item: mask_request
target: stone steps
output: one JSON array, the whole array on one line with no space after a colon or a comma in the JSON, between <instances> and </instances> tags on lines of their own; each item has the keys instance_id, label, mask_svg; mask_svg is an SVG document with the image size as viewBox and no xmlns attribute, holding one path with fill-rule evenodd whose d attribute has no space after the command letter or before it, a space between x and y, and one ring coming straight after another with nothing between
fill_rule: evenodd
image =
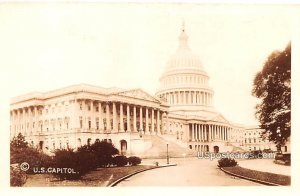
<instances>
[{"instance_id":1,"label":"stone steps","mask_svg":"<svg viewBox=\"0 0 300 196\"><path fill-rule=\"evenodd\" d=\"M143 158L166 158L167 156L167 143L168 145L168 153L169 157L184 157L184 156L188 157L192 156L196 156L196 152L193 151L187 148L188 147L185 148L179 145L175 142L170 140L167 140L160 136L156 135L144 135L147 139L151 139L152 143L152 147L146 151L143 155L140 156Z\"/></svg>"}]
</instances>

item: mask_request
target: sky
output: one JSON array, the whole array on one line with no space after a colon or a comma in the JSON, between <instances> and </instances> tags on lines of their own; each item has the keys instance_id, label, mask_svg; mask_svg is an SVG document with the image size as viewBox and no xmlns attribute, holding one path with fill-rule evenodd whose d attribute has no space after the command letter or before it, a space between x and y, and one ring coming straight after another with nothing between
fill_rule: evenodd
<instances>
[{"instance_id":1,"label":"sky","mask_svg":"<svg viewBox=\"0 0 300 196\"><path fill-rule=\"evenodd\" d=\"M214 98L215 107L227 120L246 125L255 125L259 122L254 118L255 106L258 100L251 95L253 81L256 73L261 70L268 56L275 50L283 50L291 39L293 30L292 18L295 11L293 7L289 6L267 5L247 5L171 4L116 4L82 3L0 3L0 61L2 82L1 87L1 115L8 116L9 106L9 100L13 97L35 91L43 92L65 87L69 85L84 83L104 87L117 87L127 89L140 88L154 95L159 86L159 78L163 72L168 60L178 47L178 38L183 20L185 24L186 32L189 37L189 45L194 54L198 55L210 78L209 82L215 93Z\"/></svg>"}]
</instances>

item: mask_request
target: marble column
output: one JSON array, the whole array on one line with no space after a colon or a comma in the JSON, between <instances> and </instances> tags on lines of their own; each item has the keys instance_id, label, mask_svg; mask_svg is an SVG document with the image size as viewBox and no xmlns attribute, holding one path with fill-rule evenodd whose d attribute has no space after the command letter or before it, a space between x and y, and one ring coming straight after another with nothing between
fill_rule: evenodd
<instances>
[{"instance_id":1,"label":"marble column","mask_svg":"<svg viewBox=\"0 0 300 196\"><path fill-rule=\"evenodd\" d=\"M192 127L192 141L195 141L194 126L193 122L191 125Z\"/></svg>"},{"instance_id":2,"label":"marble column","mask_svg":"<svg viewBox=\"0 0 300 196\"><path fill-rule=\"evenodd\" d=\"M207 141L207 128L205 123L204 128L204 141Z\"/></svg>"},{"instance_id":3,"label":"marble column","mask_svg":"<svg viewBox=\"0 0 300 196\"><path fill-rule=\"evenodd\" d=\"M194 125L195 129L194 127L195 133L195 141L198 141L198 133L197 124L195 123Z\"/></svg>"},{"instance_id":4,"label":"marble column","mask_svg":"<svg viewBox=\"0 0 300 196\"><path fill-rule=\"evenodd\" d=\"M32 126L32 112L30 107L28 107L28 111L29 121L28 120L29 124L29 130L32 134L33 127Z\"/></svg>"},{"instance_id":5,"label":"marble column","mask_svg":"<svg viewBox=\"0 0 300 196\"><path fill-rule=\"evenodd\" d=\"M221 131L222 129L222 141L224 141L224 127L223 125Z\"/></svg>"},{"instance_id":6,"label":"marble column","mask_svg":"<svg viewBox=\"0 0 300 196\"><path fill-rule=\"evenodd\" d=\"M90 106L91 120L91 129L94 129L95 127L95 119L93 115L94 114L93 109L93 102L91 99Z\"/></svg>"},{"instance_id":7,"label":"marble column","mask_svg":"<svg viewBox=\"0 0 300 196\"><path fill-rule=\"evenodd\" d=\"M103 131L104 127L103 126L103 116L102 103L100 102L98 102L98 111L99 115L98 113L99 117L99 127L100 131Z\"/></svg>"},{"instance_id":8,"label":"marble column","mask_svg":"<svg viewBox=\"0 0 300 196\"><path fill-rule=\"evenodd\" d=\"M154 134L154 114L155 116L154 112L154 108L150 109L152 110L151 115L151 134Z\"/></svg>"},{"instance_id":9,"label":"marble column","mask_svg":"<svg viewBox=\"0 0 300 196\"><path fill-rule=\"evenodd\" d=\"M137 132L137 127L136 114L136 107L134 104L133 109L133 128L134 132Z\"/></svg>"},{"instance_id":10,"label":"marble column","mask_svg":"<svg viewBox=\"0 0 300 196\"><path fill-rule=\"evenodd\" d=\"M106 129L107 131L111 131L110 115L110 111L109 102L106 102Z\"/></svg>"},{"instance_id":11,"label":"marble column","mask_svg":"<svg viewBox=\"0 0 300 196\"><path fill-rule=\"evenodd\" d=\"M123 114L123 105L124 104L120 103L120 131L122 131L123 133L124 129L124 120L123 117L124 119Z\"/></svg>"},{"instance_id":12,"label":"marble column","mask_svg":"<svg viewBox=\"0 0 300 196\"><path fill-rule=\"evenodd\" d=\"M118 131L118 126L117 117L116 104L117 103L113 102L113 131L116 132Z\"/></svg>"},{"instance_id":13,"label":"marble column","mask_svg":"<svg viewBox=\"0 0 300 196\"><path fill-rule=\"evenodd\" d=\"M197 132L197 141L201 140L200 139L199 135L200 136L199 130L200 132L198 124L195 124Z\"/></svg>"},{"instance_id":14,"label":"marble column","mask_svg":"<svg viewBox=\"0 0 300 196\"><path fill-rule=\"evenodd\" d=\"M160 131L160 112L158 108L157 113L157 133L160 133L161 129Z\"/></svg>"},{"instance_id":15,"label":"marble column","mask_svg":"<svg viewBox=\"0 0 300 196\"><path fill-rule=\"evenodd\" d=\"M149 123L148 114L149 116L148 111L148 107L146 107L146 111L145 124L146 122L145 128L145 132L148 133L149 133Z\"/></svg>"},{"instance_id":16,"label":"marble column","mask_svg":"<svg viewBox=\"0 0 300 196\"><path fill-rule=\"evenodd\" d=\"M141 130L146 131L144 130L143 129L143 119L142 106L140 106L140 110L139 119L140 117L139 122L139 132Z\"/></svg>"},{"instance_id":17,"label":"marble column","mask_svg":"<svg viewBox=\"0 0 300 196\"><path fill-rule=\"evenodd\" d=\"M208 125L208 131L209 129L208 134L209 132L208 136L208 140L211 141L212 139L211 125Z\"/></svg>"},{"instance_id":18,"label":"marble column","mask_svg":"<svg viewBox=\"0 0 300 196\"><path fill-rule=\"evenodd\" d=\"M38 110L37 106L34 106L34 123L35 125L33 131L35 133L37 133L38 127L38 112L37 108Z\"/></svg>"},{"instance_id":19,"label":"marble column","mask_svg":"<svg viewBox=\"0 0 300 196\"><path fill-rule=\"evenodd\" d=\"M130 115L130 107L128 103L127 105L127 109L126 107L127 111L127 131L130 132L131 132L131 128Z\"/></svg>"},{"instance_id":20,"label":"marble column","mask_svg":"<svg viewBox=\"0 0 300 196\"><path fill-rule=\"evenodd\" d=\"M214 140L218 139L217 138L217 127L218 126L214 125Z\"/></svg>"}]
</instances>

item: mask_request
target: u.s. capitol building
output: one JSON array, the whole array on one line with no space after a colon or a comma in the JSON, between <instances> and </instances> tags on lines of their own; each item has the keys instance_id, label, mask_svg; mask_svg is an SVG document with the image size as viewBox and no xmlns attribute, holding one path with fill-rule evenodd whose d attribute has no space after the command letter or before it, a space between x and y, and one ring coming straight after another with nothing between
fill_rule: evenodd
<instances>
[{"instance_id":1,"label":"u.s. capitol building","mask_svg":"<svg viewBox=\"0 0 300 196\"><path fill-rule=\"evenodd\" d=\"M37 92L16 97L12 99L10 112L11 120L11 139L19 133L23 134L28 142L46 152L51 153L54 149L65 148L77 148L83 145L92 143L98 140L104 140L112 143L119 149L122 154L131 155L158 156L166 151L165 146L169 145L170 150L174 155L183 153L184 155L199 151L222 152L242 150L244 141L244 127L230 122L214 108L214 91L209 85L209 77L198 57L194 55L188 45L188 37L183 26L179 39L179 46L174 55L171 56L160 79L160 86L155 95L151 95L141 89L131 89L127 90L115 88L105 88L84 84L76 85L43 93Z\"/></svg>"}]
</instances>

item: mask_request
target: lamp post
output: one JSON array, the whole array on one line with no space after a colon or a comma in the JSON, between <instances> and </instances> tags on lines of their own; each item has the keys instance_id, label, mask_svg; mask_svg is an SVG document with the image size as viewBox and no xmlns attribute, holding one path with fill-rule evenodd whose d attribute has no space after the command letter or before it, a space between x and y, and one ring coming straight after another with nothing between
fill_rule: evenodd
<instances>
[{"instance_id":1,"label":"lamp post","mask_svg":"<svg viewBox=\"0 0 300 196\"><path fill-rule=\"evenodd\" d=\"M168 149L168 142L167 144L167 164L169 164L169 160Z\"/></svg>"}]
</instances>

